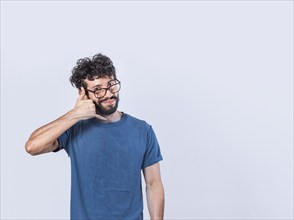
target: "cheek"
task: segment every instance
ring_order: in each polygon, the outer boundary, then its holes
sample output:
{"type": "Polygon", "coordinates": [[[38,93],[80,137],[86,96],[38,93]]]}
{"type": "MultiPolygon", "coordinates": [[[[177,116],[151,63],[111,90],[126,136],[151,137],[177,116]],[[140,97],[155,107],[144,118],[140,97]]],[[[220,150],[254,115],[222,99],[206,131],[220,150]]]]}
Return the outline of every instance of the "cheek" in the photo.
{"type": "Polygon", "coordinates": [[[88,98],[92,100],[94,103],[98,103],[98,100],[94,95],[90,94],[92,95],[88,95],[88,98]]]}

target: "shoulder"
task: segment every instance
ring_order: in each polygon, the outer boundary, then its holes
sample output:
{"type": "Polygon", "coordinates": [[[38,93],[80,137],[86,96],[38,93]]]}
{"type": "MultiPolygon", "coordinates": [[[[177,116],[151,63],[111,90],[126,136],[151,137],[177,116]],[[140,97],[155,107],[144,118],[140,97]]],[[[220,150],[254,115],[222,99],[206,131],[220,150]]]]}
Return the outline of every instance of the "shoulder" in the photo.
{"type": "Polygon", "coordinates": [[[85,123],[82,119],[81,121],[79,121],[67,130],[65,133],[69,134],[67,135],[75,134],[83,128],[85,123]]]}
{"type": "Polygon", "coordinates": [[[144,124],[149,124],[144,120],[140,119],[136,117],[126,113],[123,114],[128,118],[128,119],[133,121],[134,122],[144,124]]]}
{"type": "Polygon", "coordinates": [[[125,117],[127,117],[127,119],[131,125],[137,128],[139,128],[149,130],[151,127],[151,125],[144,120],[138,118],[131,115],[125,113],[125,117]]]}

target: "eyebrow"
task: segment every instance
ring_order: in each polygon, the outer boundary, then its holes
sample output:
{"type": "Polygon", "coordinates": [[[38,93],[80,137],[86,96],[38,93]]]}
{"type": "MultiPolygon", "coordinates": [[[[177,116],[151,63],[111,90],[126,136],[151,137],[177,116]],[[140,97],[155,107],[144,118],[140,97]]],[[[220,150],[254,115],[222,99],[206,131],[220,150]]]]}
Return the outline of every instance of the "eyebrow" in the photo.
{"type": "MultiPolygon", "coordinates": [[[[101,84],[98,84],[93,87],[91,88],[94,89],[95,89],[102,86],[101,84]]],[[[107,84],[112,81],[115,79],[112,79],[108,81],[107,84]]]]}

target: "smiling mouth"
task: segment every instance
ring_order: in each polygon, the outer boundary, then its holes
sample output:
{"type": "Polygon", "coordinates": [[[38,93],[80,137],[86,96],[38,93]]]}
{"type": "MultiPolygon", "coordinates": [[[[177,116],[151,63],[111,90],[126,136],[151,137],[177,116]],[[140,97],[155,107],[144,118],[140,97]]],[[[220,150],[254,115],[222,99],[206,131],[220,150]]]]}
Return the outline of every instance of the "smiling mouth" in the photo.
{"type": "Polygon", "coordinates": [[[113,103],[117,98],[116,97],[112,97],[106,100],[101,101],[100,103],[106,103],[104,104],[113,103]]]}
{"type": "Polygon", "coordinates": [[[103,103],[107,103],[105,104],[112,103],[114,102],[114,99],[110,99],[105,101],[101,102],[103,103]]]}

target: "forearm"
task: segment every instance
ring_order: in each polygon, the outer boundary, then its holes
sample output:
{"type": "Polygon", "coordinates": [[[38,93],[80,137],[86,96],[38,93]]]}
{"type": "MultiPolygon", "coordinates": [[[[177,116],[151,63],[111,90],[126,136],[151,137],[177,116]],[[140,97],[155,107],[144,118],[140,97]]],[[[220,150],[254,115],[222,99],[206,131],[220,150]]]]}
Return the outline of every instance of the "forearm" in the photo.
{"type": "Polygon", "coordinates": [[[26,148],[27,152],[33,155],[41,154],[44,153],[49,152],[55,149],[58,145],[56,139],[69,128],[75,124],[78,121],[72,111],[69,111],[69,112],[52,122],[48,124],[41,127],[32,133],[29,139],[26,143],[26,148]]]}
{"type": "Polygon", "coordinates": [[[159,182],[151,185],[147,185],[146,190],[147,202],[150,216],[151,220],[162,220],[164,215],[164,191],[163,186],[161,182],[159,182]]]}

